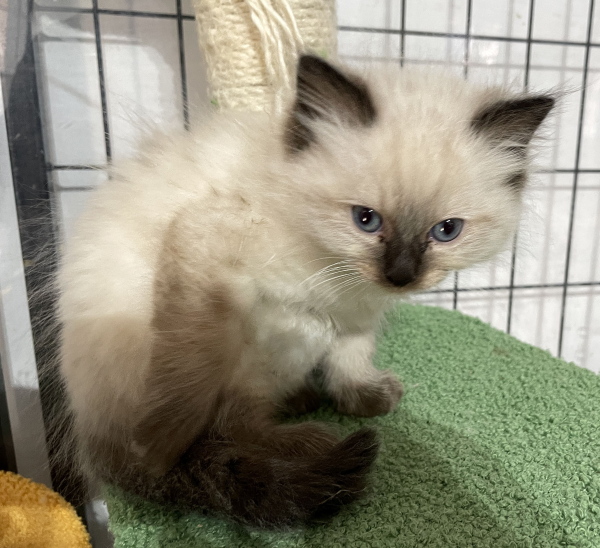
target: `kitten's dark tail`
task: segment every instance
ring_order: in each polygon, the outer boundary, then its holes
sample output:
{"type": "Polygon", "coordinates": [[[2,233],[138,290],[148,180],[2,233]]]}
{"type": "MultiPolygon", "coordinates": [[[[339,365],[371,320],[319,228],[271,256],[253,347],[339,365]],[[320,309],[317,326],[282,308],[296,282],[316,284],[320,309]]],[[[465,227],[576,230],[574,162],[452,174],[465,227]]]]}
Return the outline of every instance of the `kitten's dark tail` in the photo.
{"type": "Polygon", "coordinates": [[[139,468],[130,466],[126,471],[122,469],[117,477],[107,478],[127,490],[154,501],[196,509],[205,508],[226,516],[238,522],[261,527],[283,527],[333,514],[343,506],[357,499],[364,493],[367,482],[367,475],[377,455],[378,445],[375,432],[365,427],[341,441],[323,425],[309,422],[292,425],[278,424],[271,419],[236,404],[217,420],[211,432],[197,439],[170,472],[158,478],[140,472],[139,468]]]}

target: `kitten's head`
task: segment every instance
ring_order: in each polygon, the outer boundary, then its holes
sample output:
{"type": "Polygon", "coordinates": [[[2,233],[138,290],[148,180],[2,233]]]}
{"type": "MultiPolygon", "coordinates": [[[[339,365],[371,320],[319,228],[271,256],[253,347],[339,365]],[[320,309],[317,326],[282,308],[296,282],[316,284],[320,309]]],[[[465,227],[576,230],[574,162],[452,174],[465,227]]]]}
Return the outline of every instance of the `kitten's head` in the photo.
{"type": "Polygon", "coordinates": [[[329,256],[350,262],[366,278],[388,288],[425,289],[439,282],[451,270],[462,269],[491,257],[504,248],[517,227],[529,163],[529,143],[555,102],[551,95],[515,95],[498,88],[483,88],[449,76],[405,70],[371,74],[367,80],[339,70],[317,57],[304,56],[299,60],[296,97],[286,120],[283,134],[285,166],[297,203],[288,218],[329,256]]]}

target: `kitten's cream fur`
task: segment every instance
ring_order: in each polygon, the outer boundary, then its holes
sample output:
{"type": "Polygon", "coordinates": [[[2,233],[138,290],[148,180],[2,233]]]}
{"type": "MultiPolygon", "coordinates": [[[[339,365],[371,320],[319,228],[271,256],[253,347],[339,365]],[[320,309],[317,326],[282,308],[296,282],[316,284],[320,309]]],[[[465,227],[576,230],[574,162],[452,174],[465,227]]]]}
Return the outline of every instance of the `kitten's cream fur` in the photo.
{"type": "Polygon", "coordinates": [[[79,438],[95,460],[115,457],[118,467],[135,461],[154,476],[164,474],[199,435],[213,427],[216,410],[228,396],[279,405],[304,390],[310,370],[322,366],[326,389],[341,411],[361,415],[381,414],[395,408],[402,391],[396,378],[372,366],[375,332],[385,311],[405,292],[432,287],[450,272],[490,258],[503,248],[517,227],[521,206],[521,189],[529,161],[524,151],[539,122],[523,132],[520,119],[473,123],[487,109],[515,97],[501,88],[481,88],[455,78],[404,69],[390,73],[373,71],[365,78],[376,115],[372,123],[352,123],[352,105],[328,105],[328,97],[308,96],[317,107],[300,121],[310,127],[310,144],[296,151],[286,141],[287,116],[271,119],[264,115],[216,116],[195,133],[160,139],[143,150],[135,160],[116,167],[111,180],[95,193],[66,249],[59,277],[60,317],[63,327],[61,365],[79,438]],[[426,265],[415,280],[403,288],[392,287],[381,271],[382,246],[399,233],[402,238],[424,238],[426,265]],[[385,221],[380,236],[357,229],[350,214],[353,204],[377,209],[385,221]],[[458,239],[444,244],[427,240],[428,228],[450,217],[466,220],[458,239]]]}

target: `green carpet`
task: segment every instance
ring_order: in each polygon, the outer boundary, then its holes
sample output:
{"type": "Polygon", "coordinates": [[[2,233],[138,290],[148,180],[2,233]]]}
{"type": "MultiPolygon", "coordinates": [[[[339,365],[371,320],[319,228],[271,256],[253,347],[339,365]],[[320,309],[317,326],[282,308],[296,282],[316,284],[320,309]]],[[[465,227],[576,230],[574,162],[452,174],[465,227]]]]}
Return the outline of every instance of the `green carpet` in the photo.
{"type": "Polygon", "coordinates": [[[159,507],[113,490],[107,491],[111,528],[116,538],[115,548],[218,548],[249,547],[264,548],[429,547],[452,548],[556,547],[600,548],[600,377],[555,358],[457,312],[404,304],[393,315],[379,346],[378,365],[394,369],[404,383],[405,394],[397,410],[388,416],[362,420],[338,416],[329,409],[320,410],[316,418],[338,422],[347,433],[364,424],[376,425],[382,437],[382,448],[372,476],[372,492],[365,500],[346,509],[327,524],[284,533],[248,531],[212,518],[159,507]]]}

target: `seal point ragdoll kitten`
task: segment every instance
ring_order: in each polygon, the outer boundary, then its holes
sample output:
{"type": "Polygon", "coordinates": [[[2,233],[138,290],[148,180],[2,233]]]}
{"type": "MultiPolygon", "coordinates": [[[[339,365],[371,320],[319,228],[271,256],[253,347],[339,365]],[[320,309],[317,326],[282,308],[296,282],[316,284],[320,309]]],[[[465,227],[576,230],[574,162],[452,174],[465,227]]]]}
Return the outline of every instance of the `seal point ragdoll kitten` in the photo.
{"type": "Polygon", "coordinates": [[[459,79],[405,69],[362,77],[307,54],[299,59],[296,94],[284,116],[217,116],[197,133],[160,140],[114,171],[112,180],[97,191],[65,253],[59,276],[59,314],[62,325],[61,366],[85,467],[92,475],[153,500],[212,510],[240,522],[260,526],[283,526],[330,513],[361,495],[378,446],[374,431],[364,428],[342,440],[322,423],[280,424],[275,417],[280,410],[309,411],[320,403],[310,372],[321,369],[324,388],[340,412],[369,418],[395,409],[403,390],[393,374],[372,366],[376,330],[385,311],[403,294],[432,287],[450,272],[490,258],[506,245],[517,226],[528,169],[528,144],[555,102],[550,95],[514,95],[502,89],[479,87],[459,79]]]}

